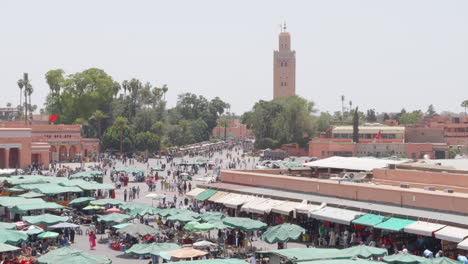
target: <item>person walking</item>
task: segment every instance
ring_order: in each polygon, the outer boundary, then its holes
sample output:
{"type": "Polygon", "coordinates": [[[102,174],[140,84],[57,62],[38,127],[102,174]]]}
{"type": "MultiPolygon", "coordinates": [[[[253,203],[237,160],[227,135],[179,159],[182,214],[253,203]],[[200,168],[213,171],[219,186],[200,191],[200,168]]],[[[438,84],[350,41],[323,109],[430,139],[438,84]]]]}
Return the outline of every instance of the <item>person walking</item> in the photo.
{"type": "Polygon", "coordinates": [[[92,230],[89,234],[89,239],[90,247],[91,251],[92,249],[93,251],[96,246],[96,236],[94,232],[92,230]]]}
{"type": "Polygon", "coordinates": [[[124,192],[124,200],[126,203],[127,199],[127,189],[125,189],[124,192]]]}
{"type": "Polygon", "coordinates": [[[139,185],[138,187],[137,185],[136,192],[137,197],[139,200],[140,189],[139,185]]]}

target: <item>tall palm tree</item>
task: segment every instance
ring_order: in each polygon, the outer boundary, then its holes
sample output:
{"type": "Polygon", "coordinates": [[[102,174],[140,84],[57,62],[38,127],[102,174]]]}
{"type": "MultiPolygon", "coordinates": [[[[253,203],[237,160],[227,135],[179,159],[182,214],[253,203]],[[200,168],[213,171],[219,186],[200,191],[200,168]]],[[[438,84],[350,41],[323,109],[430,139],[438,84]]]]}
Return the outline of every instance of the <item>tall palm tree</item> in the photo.
{"type": "Polygon", "coordinates": [[[164,84],[162,88],[163,94],[163,98],[165,101],[166,94],[168,90],[168,88],[166,84],[164,84]]]}
{"type": "Polygon", "coordinates": [[[117,96],[120,91],[121,87],[119,83],[118,82],[114,82],[113,85],[112,90],[113,88],[113,93],[114,97],[118,97],[117,96]]]}
{"type": "Polygon", "coordinates": [[[23,76],[23,78],[18,80],[18,82],[17,82],[20,89],[21,91],[24,87],[24,99],[25,97],[24,104],[24,116],[25,124],[27,124],[28,116],[28,104],[27,100],[29,92],[28,93],[28,89],[32,89],[32,87],[29,81],[28,74],[29,73],[24,73],[23,76]]]}
{"type": "Polygon", "coordinates": [[[123,134],[124,130],[128,128],[128,121],[126,118],[122,117],[117,117],[114,122],[113,126],[118,129],[119,133],[120,151],[121,156],[123,152],[123,134]]]}
{"type": "Polygon", "coordinates": [[[122,83],[122,87],[124,91],[124,95],[126,96],[127,89],[128,91],[129,89],[129,84],[127,80],[124,80],[122,83]]]}
{"type": "Polygon", "coordinates": [[[19,79],[17,83],[20,90],[20,104],[19,104],[21,107],[22,103],[22,89],[24,88],[24,84],[23,79],[19,79]]]}
{"type": "Polygon", "coordinates": [[[108,115],[107,115],[103,112],[100,110],[96,110],[89,119],[94,120],[96,121],[97,131],[98,138],[101,139],[101,124],[102,120],[108,118],[108,115]]]}
{"type": "Polygon", "coordinates": [[[465,108],[465,115],[467,115],[468,101],[468,100],[464,100],[461,104],[461,106],[465,108]]]}
{"type": "Polygon", "coordinates": [[[33,117],[33,111],[34,111],[32,107],[33,106],[32,103],[31,96],[34,90],[33,89],[32,85],[29,83],[28,82],[27,88],[27,92],[29,99],[29,105],[28,103],[30,118],[30,122],[32,121],[33,117]]]}

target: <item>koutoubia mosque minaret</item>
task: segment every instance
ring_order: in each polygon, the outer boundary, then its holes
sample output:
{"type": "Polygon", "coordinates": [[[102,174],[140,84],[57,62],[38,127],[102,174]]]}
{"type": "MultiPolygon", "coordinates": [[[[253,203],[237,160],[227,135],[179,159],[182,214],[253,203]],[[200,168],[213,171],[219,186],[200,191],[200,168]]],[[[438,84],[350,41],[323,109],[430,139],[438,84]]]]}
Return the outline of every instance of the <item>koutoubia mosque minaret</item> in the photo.
{"type": "Polygon", "coordinates": [[[295,51],[291,49],[291,38],[290,33],[286,31],[286,23],[284,23],[282,27],[279,36],[279,49],[274,52],[274,98],[292,96],[290,95],[295,95],[295,78],[296,66],[295,51]]]}

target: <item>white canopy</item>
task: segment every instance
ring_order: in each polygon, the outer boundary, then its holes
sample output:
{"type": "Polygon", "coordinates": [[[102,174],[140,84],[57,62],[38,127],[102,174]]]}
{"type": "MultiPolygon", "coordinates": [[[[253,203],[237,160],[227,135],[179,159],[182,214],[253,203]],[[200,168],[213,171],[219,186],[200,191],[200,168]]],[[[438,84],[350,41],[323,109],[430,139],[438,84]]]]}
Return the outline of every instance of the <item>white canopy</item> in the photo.
{"type": "Polygon", "coordinates": [[[269,199],[260,197],[254,197],[254,198],[246,203],[242,206],[241,211],[250,212],[252,212],[252,208],[256,205],[260,205],[267,201],[269,199]]]}
{"type": "Polygon", "coordinates": [[[457,248],[465,250],[468,250],[468,239],[466,239],[464,240],[457,245],[457,248]]]}
{"type": "Polygon", "coordinates": [[[236,208],[241,205],[255,198],[253,196],[245,195],[238,194],[237,196],[223,203],[226,207],[232,208],[236,208]]]}
{"type": "Polygon", "coordinates": [[[468,237],[468,230],[466,229],[455,227],[449,226],[447,226],[435,232],[435,237],[439,239],[447,241],[456,242],[458,243],[463,241],[464,239],[468,237]]]}
{"type": "Polygon", "coordinates": [[[398,164],[408,162],[408,160],[397,160],[383,159],[369,158],[347,157],[341,157],[336,156],[327,158],[310,162],[303,165],[310,167],[314,167],[331,168],[352,170],[361,171],[371,171],[377,168],[386,168],[390,164],[398,164]]]}
{"type": "Polygon", "coordinates": [[[206,190],[207,189],[199,188],[194,188],[196,189],[192,189],[190,192],[189,191],[186,195],[190,197],[194,197],[206,190]]]}
{"type": "Polygon", "coordinates": [[[271,212],[272,208],[278,205],[285,203],[285,201],[270,199],[260,204],[254,204],[251,208],[251,212],[258,214],[262,214],[269,213],[271,212]]]}
{"type": "Polygon", "coordinates": [[[303,203],[295,208],[297,213],[305,214],[309,214],[309,212],[317,209],[321,206],[313,204],[307,204],[307,202],[303,203]]]}
{"type": "Polygon", "coordinates": [[[417,221],[405,227],[404,230],[407,233],[415,234],[420,235],[431,237],[435,231],[437,231],[445,227],[446,225],[421,221],[417,221]]]}
{"type": "Polygon", "coordinates": [[[311,211],[309,215],[311,217],[319,220],[328,221],[341,224],[350,225],[351,221],[355,219],[360,216],[364,215],[364,213],[356,211],[344,209],[329,207],[325,207],[314,211],[311,211]]]}
{"type": "Polygon", "coordinates": [[[213,196],[208,199],[208,201],[216,202],[216,201],[229,194],[228,192],[220,191],[219,191],[213,195],[213,196]]]}
{"type": "Polygon", "coordinates": [[[288,202],[283,203],[272,208],[272,212],[285,215],[288,215],[298,207],[304,206],[303,205],[303,204],[296,202],[286,201],[288,202]]]}
{"type": "Polygon", "coordinates": [[[216,200],[215,199],[215,203],[223,203],[233,198],[238,196],[240,194],[234,193],[228,193],[228,194],[216,200]]]}

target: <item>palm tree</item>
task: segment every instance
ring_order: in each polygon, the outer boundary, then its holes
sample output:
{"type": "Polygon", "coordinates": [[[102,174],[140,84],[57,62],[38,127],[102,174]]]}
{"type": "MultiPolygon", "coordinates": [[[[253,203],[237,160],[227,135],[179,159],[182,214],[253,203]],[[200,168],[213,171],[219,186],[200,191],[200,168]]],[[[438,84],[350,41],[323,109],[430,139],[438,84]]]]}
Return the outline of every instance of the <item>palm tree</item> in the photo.
{"type": "Polygon", "coordinates": [[[468,101],[468,100],[464,100],[461,104],[461,106],[465,108],[465,115],[467,115],[468,101]]]}
{"type": "Polygon", "coordinates": [[[124,91],[124,95],[126,95],[127,90],[129,90],[129,84],[127,80],[124,80],[122,83],[122,87],[124,91]]]}
{"type": "Polygon", "coordinates": [[[33,117],[33,112],[35,109],[33,110],[31,98],[31,96],[34,90],[33,89],[32,85],[29,83],[28,83],[26,91],[27,91],[27,94],[29,98],[29,105],[28,103],[30,118],[30,122],[32,121],[33,117]]]}
{"type": "Polygon", "coordinates": [[[96,110],[89,119],[94,120],[96,121],[97,131],[98,138],[101,139],[101,124],[102,120],[108,118],[108,115],[107,115],[103,112],[100,110],[96,110]]]}
{"type": "Polygon", "coordinates": [[[30,89],[32,89],[32,87],[29,81],[28,77],[28,73],[24,73],[23,76],[23,78],[18,80],[18,82],[17,82],[20,89],[21,91],[24,87],[24,95],[25,99],[24,104],[24,114],[25,124],[27,124],[28,116],[28,106],[27,97],[29,92],[27,91],[30,89]]]}
{"type": "Polygon", "coordinates": [[[165,97],[168,90],[168,88],[166,84],[164,84],[162,88],[163,94],[163,98],[165,101],[165,97]]]}
{"type": "Polygon", "coordinates": [[[20,90],[20,104],[19,104],[21,107],[22,103],[22,89],[24,88],[24,84],[23,79],[19,79],[17,83],[20,90]]]}
{"type": "Polygon", "coordinates": [[[114,97],[118,97],[117,96],[120,91],[121,87],[119,83],[118,82],[114,82],[113,85],[112,90],[113,88],[113,93],[114,97]]]}
{"type": "Polygon", "coordinates": [[[128,128],[128,121],[126,118],[122,117],[117,117],[114,122],[113,126],[118,129],[119,133],[120,150],[121,156],[123,152],[123,134],[124,130],[128,128]]]}

